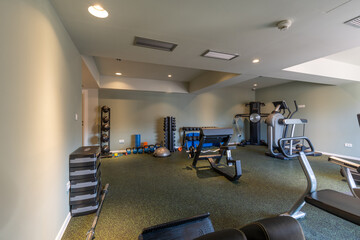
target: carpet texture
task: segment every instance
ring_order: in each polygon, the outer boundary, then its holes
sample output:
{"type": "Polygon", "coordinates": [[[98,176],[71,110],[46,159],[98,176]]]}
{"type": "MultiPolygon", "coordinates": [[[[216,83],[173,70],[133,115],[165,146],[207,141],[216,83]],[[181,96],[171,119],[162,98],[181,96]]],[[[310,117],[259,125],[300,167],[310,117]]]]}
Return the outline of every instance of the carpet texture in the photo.
{"type": "MultiPolygon", "coordinates": [[[[286,212],[301,195],[306,187],[306,179],[298,160],[280,160],[265,156],[266,147],[260,146],[245,146],[232,151],[234,159],[241,159],[243,174],[238,181],[234,183],[210,169],[207,160],[199,161],[197,170],[191,167],[192,159],[188,159],[186,152],[177,152],[166,158],[156,158],[149,154],[133,154],[116,158],[102,160],[102,183],[110,183],[109,192],[105,200],[95,233],[96,239],[101,240],[122,239],[120,240],[137,239],[143,228],[169,221],[209,212],[215,229],[236,228],[259,219],[277,215],[286,212]]],[[[307,214],[305,218],[300,221],[307,239],[360,239],[360,228],[356,225],[327,213],[310,205],[306,204],[303,209],[307,214]]],[[[333,189],[338,191],[350,193],[347,185],[339,173],[339,166],[329,163],[326,156],[309,158],[318,182],[318,189],[333,189]]],[[[85,239],[87,232],[90,228],[95,214],[72,218],[62,239],[85,239]]]]}

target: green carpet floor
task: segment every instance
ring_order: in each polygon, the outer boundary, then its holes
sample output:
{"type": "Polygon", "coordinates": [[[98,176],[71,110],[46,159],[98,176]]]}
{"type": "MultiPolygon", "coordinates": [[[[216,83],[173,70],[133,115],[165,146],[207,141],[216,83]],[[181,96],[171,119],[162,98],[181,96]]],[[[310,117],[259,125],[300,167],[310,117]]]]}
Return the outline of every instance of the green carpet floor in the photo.
{"type": "MultiPolygon", "coordinates": [[[[96,239],[101,240],[119,239],[124,240],[137,238],[143,228],[165,222],[209,212],[215,229],[236,228],[255,220],[280,214],[287,211],[303,192],[306,187],[306,179],[297,160],[286,161],[268,157],[264,155],[266,148],[261,146],[245,146],[233,151],[233,158],[242,160],[243,176],[235,184],[211,170],[207,161],[199,161],[200,168],[196,170],[191,167],[192,160],[187,158],[186,152],[177,152],[167,158],[156,158],[148,154],[123,156],[115,159],[102,159],[102,182],[110,184],[109,192],[106,198],[96,230],[96,239]]],[[[303,209],[308,215],[300,221],[307,239],[360,239],[360,228],[356,225],[329,214],[310,205],[306,205],[303,209]]],[[[346,184],[340,175],[338,166],[327,162],[327,156],[309,159],[318,180],[318,189],[328,188],[344,192],[350,192],[346,184]]],[[[72,218],[63,237],[64,240],[85,239],[87,232],[91,226],[94,215],[95,214],[72,218]]]]}

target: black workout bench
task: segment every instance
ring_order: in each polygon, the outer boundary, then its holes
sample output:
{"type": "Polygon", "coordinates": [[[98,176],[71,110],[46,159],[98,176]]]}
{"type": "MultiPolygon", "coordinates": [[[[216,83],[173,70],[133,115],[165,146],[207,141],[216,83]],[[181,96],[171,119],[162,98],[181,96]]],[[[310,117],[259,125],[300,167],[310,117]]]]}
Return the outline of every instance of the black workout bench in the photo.
{"type": "Polygon", "coordinates": [[[241,162],[240,160],[233,160],[231,154],[231,150],[236,149],[236,146],[230,146],[228,145],[232,135],[233,135],[233,128],[200,128],[200,141],[198,146],[196,152],[192,165],[194,167],[196,167],[198,160],[202,160],[204,159],[208,160],[212,168],[218,173],[224,176],[231,181],[235,181],[239,179],[242,175],[241,162]],[[202,149],[204,143],[211,143],[215,144],[220,145],[219,153],[215,154],[201,154],[202,149]],[[226,154],[226,165],[220,163],[221,159],[226,154]]]}

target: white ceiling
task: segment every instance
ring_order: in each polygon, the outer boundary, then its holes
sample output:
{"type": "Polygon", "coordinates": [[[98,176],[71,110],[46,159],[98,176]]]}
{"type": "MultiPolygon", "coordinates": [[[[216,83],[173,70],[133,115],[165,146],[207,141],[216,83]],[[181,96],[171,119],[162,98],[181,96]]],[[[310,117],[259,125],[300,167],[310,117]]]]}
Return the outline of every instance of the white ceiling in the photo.
{"type": "Polygon", "coordinates": [[[124,60],[119,61],[115,59],[111,58],[95,57],[95,61],[99,71],[103,75],[112,76],[116,76],[115,73],[122,73],[121,77],[140,78],[154,79],[166,81],[175,81],[186,82],[190,81],[201,74],[205,72],[204,70],[172,66],[163,65],[147,63],[124,60]],[[171,78],[167,77],[170,73],[171,78]]]}
{"type": "MultiPolygon", "coordinates": [[[[66,28],[81,54],[95,57],[101,75],[110,75],[113,71],[110,59],[118,58],[131,62],[149,63],[164,66],[159,68],[165,70],[167,66],[233,73],[249,77],[239,78],[231,84],[239,84],[253,78],[260,76],[276,79],[298,80],[322,83],[340,84],[348,81],[344,79],[312,76],[281,70],[286,68],[353,48],[359,48],[360,30],[342,23],[359,15],[360,1],[356,0],[286,0],[222,0],[190,0],[158,0],[154,1],[142,0],[102,0],[96,1],[109,11],[109,17],[105,19],[95,18],[88,13],[87,9],[93,1],[51,0],[66,28]],[[144,37],[179,44],[173,52],[168,52],[134,46],[133,41],[135,36],[144,37]],[[238,53],[239,57],[230,61],[225,61],[206,58],[199,56],[207,49],[231,53],[238,53]],[[276,22],[286,19],[293,19],[293,26],[288,31],[281,31],[276,28],[276,22]],[[255,58],[260,58],[261,62],[257,64],[250,62],[255,58]]],[[[139,70],[137,78],[155,78],[151,75],[140,76],[142,71],[149,75],[148,71],[139,70]]],[[[353,61],[344,55],[338,61],[353,61]]],[[[181,80],[171,79],[175,81],[185,81],[183,77],[181,80]]],[[[190,77],[187,81],[191,83],[190,77]]]]}
{"type": "MultiPolygon", "coordinates": [[[[358,48],[355,48],[348,50],[335,54],[325,57],[328,59],[329,59],[337,61],[355,65],[360,66],[360,47],[356,47],[358,48]]],[[[360,32],[360,29],[359,30],[360,32]]]]}

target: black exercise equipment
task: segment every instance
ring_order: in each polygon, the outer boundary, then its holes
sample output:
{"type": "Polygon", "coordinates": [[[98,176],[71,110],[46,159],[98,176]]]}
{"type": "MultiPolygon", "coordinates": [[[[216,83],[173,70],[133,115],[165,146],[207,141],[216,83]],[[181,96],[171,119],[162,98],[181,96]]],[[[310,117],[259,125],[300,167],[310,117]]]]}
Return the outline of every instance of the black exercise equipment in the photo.
{"type": "Polygon", "coordinates": [[[235,115],[234,120],[235,121],[237,121],[237,118],[244,117],[249,118],[250,126],[250,139],[248,140],[243,140],[240,144],[241,146],[248,145],[267,145],[264,141],[260,139],[260,121],[262,117],[266,117],[266,116],[270,115],[268,114],[261,113],[261,106],[265,106],[265,104],[261,102],[251,102],[246,104],[245,105],[245,106],[249,106],[249,114],[239,114],[235,115]]]}
{"type": "Polygon", "coordinates": [[[214,232],[214,229],[208,213],[194,217],[177,220],[147,228],[145,228],[139,236],[138,240],[290,240],[305,240],[305,238],[301,226],[298,221],[290,217],[285,216],[281,216],[264,219],[251,223],[239,229],[227,229],[214,232]]]}
{"type": "Polygon", "coordinates": [[[99,146],[83,146],[85,147],[80,147],[69,155],[69,178],[70,182],[69,201],[71,216],[80,216],[96,212],[98,208],[99,204],[100,195],[101,187],[101,174],[100,167],[101,163],[100,156],[100,150],[99,146]]]}
{"type": "Polygon", "coordinates": [[[237,180],[242,176],[241,161],[239,160],[233,160],[231,156],[231,150],[236,149],[236,146],[227,146],[233,134],[233,128],[200,128],[200,141],[199,145],[196,150],[195,156],[193,161],[192,166],[196,168],[197,162],[204,159],[208,160],[212,168],[213,169],[220,174],[223,175],[231,181],[237,180]],[[221,147],[217,154],[205,154],[201,155],[202,148],[204,143],[209,143],[217,144],[221,147]],[[226,165],[219,163],[226,151],[226,165]]]}
{"type": "Polygon", "coordinates": [[[108,157],[110,154],[110,108],[107,106],[102,106],[101,111],[101,137],[100,141],[102,157],[108,157]]]}
{"type": "Polygon", "coordinates": [[[165,118],[164,119],[164,144],[167,149],[171,152],[174,152],[175,150],[175,139],[176,125],[176,121],[175,117],[169,116],[165,118]]]}
{"type": "MultiPolygon", "coordinates": [[[[297,218],[305,217],[305,213],[300,211],[306,202],[327,212],[354,223],[360,226],[360,199],[354,197],[343,193],[327,189],[316,191],[317,186],[316,177],[306,156],[314,154],[314,148],[310,140],[306,137],[295,137],[291,138],[284,138],[279,140],[280,151],[286,156],[291,158],[297,156],[307,179],[307,186],[306,190],[303,194],[288,212],[284,214],[297,218]],[[311,151],[305,151],[305,146],[298,152],[294,152],[291,154],[283,148],[285,142],[295,141],[298,140],[304,140],[311,151]]],[[[351,167],[344,162],[344,166],[351,167]]]]}

